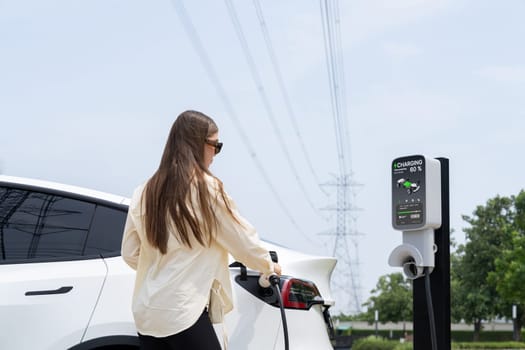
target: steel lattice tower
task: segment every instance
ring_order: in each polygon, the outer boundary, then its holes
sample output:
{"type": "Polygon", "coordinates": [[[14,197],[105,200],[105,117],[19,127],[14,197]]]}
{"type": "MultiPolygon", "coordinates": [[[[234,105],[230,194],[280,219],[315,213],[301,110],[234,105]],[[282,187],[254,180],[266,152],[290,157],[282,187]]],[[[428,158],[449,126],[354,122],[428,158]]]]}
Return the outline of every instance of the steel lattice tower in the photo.
{"type": "Polygon", "coordinates": [[[360,283],[358,238],[361,234],[357,232],[356,225],[357,216],[356,214],[360,209],[355,206],[355,200],[357,189],[361,185],[354,182],[351,173],[339,176],[334,176],[334,180],[322,185],[327,186],[335,187],[337,195],[336,205],[324,208],[336,213],[336,223],[335,230],[325,233],[331,236],[335,236],[333,243],[332,255],[337,258],[338,262],[332,278],[332,289],[336,297],[336,309],[346,314],[355,314],[361,312],[361,288],[360,283]]]}

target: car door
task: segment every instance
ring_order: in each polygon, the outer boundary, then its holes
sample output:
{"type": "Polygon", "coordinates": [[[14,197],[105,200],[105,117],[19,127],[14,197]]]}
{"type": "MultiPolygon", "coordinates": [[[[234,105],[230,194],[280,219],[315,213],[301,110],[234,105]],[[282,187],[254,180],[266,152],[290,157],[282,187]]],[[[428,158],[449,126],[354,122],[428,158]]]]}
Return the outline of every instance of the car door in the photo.
{"type": "Polygon", "coordinates": [[[106,267],[100,255],[91,250],[88,237],[96,209],[96,203],[75,198],[63,193],[25,187],[19,188],[2,185],[0,189],[0,344],[3,349],[63,349],[80,342],[96,303],[106,275],[106,267]]]}

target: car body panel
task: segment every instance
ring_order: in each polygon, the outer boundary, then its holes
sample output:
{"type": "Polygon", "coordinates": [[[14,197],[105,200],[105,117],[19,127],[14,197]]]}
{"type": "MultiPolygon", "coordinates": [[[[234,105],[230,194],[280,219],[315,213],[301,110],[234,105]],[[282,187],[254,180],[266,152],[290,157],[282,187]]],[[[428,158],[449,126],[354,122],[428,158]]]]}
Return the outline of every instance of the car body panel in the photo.
{"type": "MultiPolygon", "coordinates": [[[[327,337],[326,325],[323,318],[323,310],[324,306],[320,305],[313,305],[308,311],[302,310],[295,310],[287,309],[286,313],[290,350],[321,349],[333,349],[329,337],[327,337]]],[[[284,337],[281,327],[277,334],[277,338],[275,350],[284,350],[284,337]]]]}
{"type": "Polygon", "coordinates": [[[110,272],[104,284],[104,291],[101,295],[94,311],[90,322],[82,341],[99,338],[99,337],[119,335],[137,335],[131,309],[132,295],[134,287],[135,277],[135,271],[128,266],[120,256],[104,259],[110,272]]]}
{"type": "Polygon", "coordinates": [[[280,257],[280,262],[283,266],[283,274],[292,275],[297,278],[303,278],[309,280],[314,281],[322,296],[326,305],[334,305],[335,301],[332,295],[330,285],[330,278],[338,260],[333,257],[315,256],[302,253],[271,243],[265,243],[268,250],[278,252],[280,257]]]}
{"type": "MultiPolygon", "coordinates": [[[[229,340],[229,345],[231,349],[247,349],[254,350],[273,349],[279,328],[280,319],[280,315],[273,306],[260,302],[257,298],[242,288],[239,288],[233,281],[233,302],[235,306],[232,312],[228,313],[225,317],[225,322],[229,340]]],[[[232,268],[230,272],[233,280],[240,273],[238,269],[232,268]]]]}
{"type": "Polygon", "coordinates": [[[36,344],[41,349],[64,349],[80,341],[87,326],[102,287],[107,270],[105,265],[101,259],[86,260],[4,265],[0,265],[0,328],[1,332],[0,343],[3,349],[34,349],[36,344]],[[61,294],[26,295],[27,292],[55,291],[62,287],[72,287],[71,291],[61,294]],[[66,346],[61,348],[58,344],[66,346]]]}
{"type": "Polygon", "coordinates": [[[89,189],[82,187],[58,183],[49,181],[2,175],[0,175],[0,183],[5,182],[6,184],[10,183],[18,186],[22,185],[45,189],[46,190],[53,190],[98,199],[119,204],[124,204],[129,205],[129,200],[128,198],[99,191],[89,189]]]}

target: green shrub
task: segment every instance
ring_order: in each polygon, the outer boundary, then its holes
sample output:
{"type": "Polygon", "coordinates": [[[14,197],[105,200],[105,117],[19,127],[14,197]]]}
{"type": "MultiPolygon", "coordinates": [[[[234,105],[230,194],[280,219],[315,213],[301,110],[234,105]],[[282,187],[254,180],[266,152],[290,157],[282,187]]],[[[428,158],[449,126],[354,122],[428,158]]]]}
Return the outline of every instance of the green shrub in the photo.
{"type": "MultiPolygon", "coordinates": [[[[414,345],[410,342],[402,343],[398,341],[387,340],[373,336],[355,340],[352,350],[412,350],[414,345]]],[[[462,349],[469,350],[474,350],[478,349],[487,350],[492,350],[525,349],[525,343],[519,342],[466,342],[464,343],[452,343],[452,350],[458,350],[462,349]]]]}
{"type": "Polygon", "coordinates": [[[494,349],[525,349],[525,343],[517,342],[467,342],[463,343],[452,343],[452,349],[481,349],[485,350],[494,349]]]}
{"type": "MultiPolygon", "coordinates": [[[[397,340],[404,337],[405,333],[401,330],[396,330],[380,329],[377,333],[378,336],[382,338],[387,339],[397,340]]],[[[376,331],[372,329],[351,329],[348,333],[357,338],[360,338],[370,336],[376,336],[376,331]]],[[[405,332],[411,334],[412,331],[408,332],[405,332]]]]}
{"type": "MultiPolygon", "coordinates": [[[[479,337],[479,342],[495,342],[512,341],[513,337],[513,331],[497,331],[485,330],[480,332],[479,337]]],[[[453,342],[471,342],[473,339],[474,332],[471,330],[451,330],[451,337],[453,342]]],[[[525,334],[522,331],[522,338],[525,334]]]]}
{"type": "Polygon", "coordinates": [[[407,343],[399,343],[395,346],[393,350],[413,350],[413,343],[409,342],[405,342],[407,343]]]}
{"type": "MultiPolygon", "coordinates": [[[[479,342],[505,342],[512,341],[513,337],[513,331],[501,331],[483,330],[480,334],[479,342]]],[[[472,342],[474,333],[473,330],[451,330],[451,338],[452,342],[472,342]]],[[[401,330],[395,330],[391,331],[386,329],[380,329],[377,334],[381,338],[397,340],[404,337],[404,332],[401,330]]],[[[351,335],[357,338],[366,337],[370,335],[375,335],[375,329],[349,329],[342,334],[347,335],[351,335]]],[[[525,339],[525,331],[522,331],[522,339],[525,339]]],[[[412,334],[412,330],[407,333],[412,334]]]]}
{"type": "MultiPolygon", "coordinates": [[[[396,346],[401,344],[397,341],[393,341],[385,340],[381,338],[376,338],[374,335],[369,337],[356,340],[352,347],[352,350],[392,350],[396,349],[397,350],[396,346]]],[[[405,350],[403,347],[401,350],[405,350]]]]}

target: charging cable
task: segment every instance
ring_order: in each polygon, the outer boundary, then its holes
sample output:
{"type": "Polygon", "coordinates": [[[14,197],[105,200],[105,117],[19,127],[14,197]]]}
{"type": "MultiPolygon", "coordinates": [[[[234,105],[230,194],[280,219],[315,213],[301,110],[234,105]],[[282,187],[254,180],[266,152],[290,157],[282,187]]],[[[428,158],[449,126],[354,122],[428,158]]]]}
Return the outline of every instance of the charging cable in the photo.
{"type": "Polygon", "coordinates": [[[436,328],[434,314],[432,299],[431,291],[430,276],[430,271],[428,267],[424,267],[425,280],[426,298],[430,330],[432,350],[437,350],[437,343],[436,328]]]}
{"type": "Polygon", "coordinates": [[[281,294],[280,287],[280,277],[276,274],[272,274],[268,276],[262,274],[259,279],[259,285],[264,288],[272,287],[276,295],[279,302],[284,338],[285,346],[285,350],[289,350],[289,341],[287,323],[284,307],[281,294]]]}

